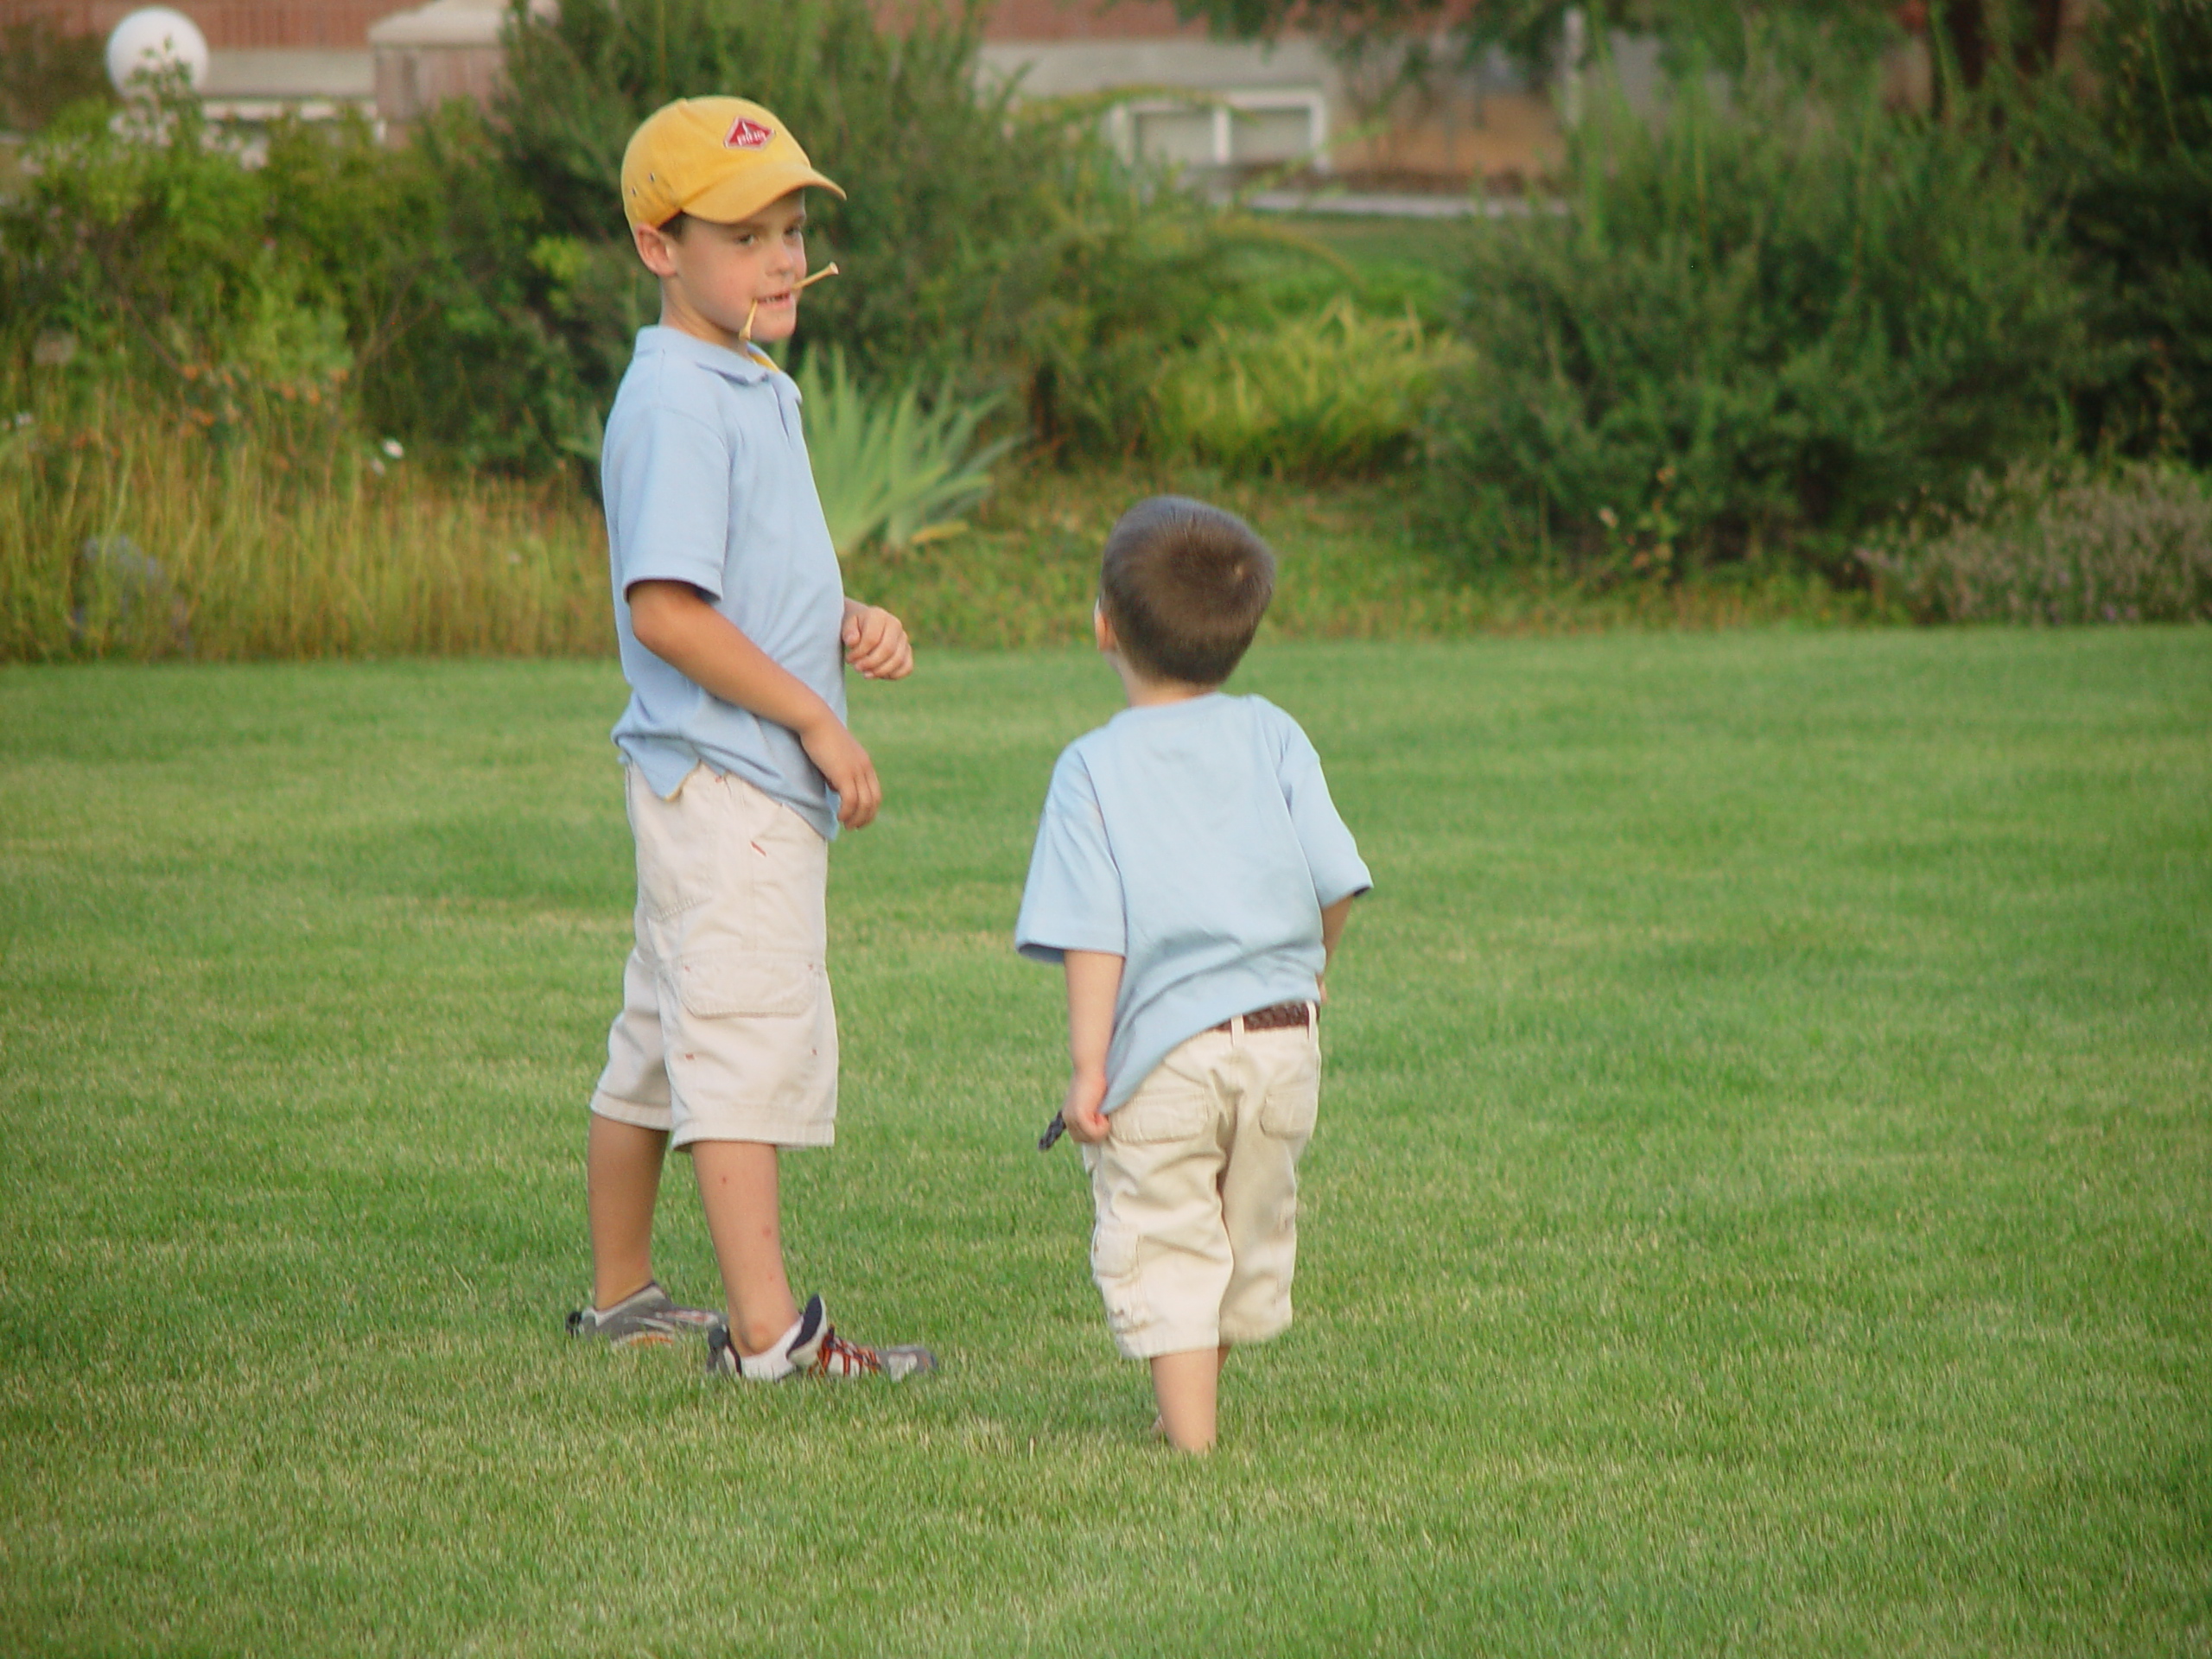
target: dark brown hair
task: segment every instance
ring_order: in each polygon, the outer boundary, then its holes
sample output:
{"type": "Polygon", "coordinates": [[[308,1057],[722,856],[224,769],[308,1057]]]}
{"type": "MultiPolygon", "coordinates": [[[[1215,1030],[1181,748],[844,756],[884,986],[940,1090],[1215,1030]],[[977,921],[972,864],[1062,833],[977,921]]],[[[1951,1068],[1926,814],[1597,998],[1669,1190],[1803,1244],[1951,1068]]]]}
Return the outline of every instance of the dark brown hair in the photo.
{"type": "Polygon", "coordinates": [[[1226,681],[1246,651],[1272,597],[1276,562],[1270,550],[1241,518],[1185,497],[1160,496],[1141,501],[1124,513],[1108,537],[1102,560],[1100,603],[1130,664],[1147,677],[1214,687],[1226,681]]]}

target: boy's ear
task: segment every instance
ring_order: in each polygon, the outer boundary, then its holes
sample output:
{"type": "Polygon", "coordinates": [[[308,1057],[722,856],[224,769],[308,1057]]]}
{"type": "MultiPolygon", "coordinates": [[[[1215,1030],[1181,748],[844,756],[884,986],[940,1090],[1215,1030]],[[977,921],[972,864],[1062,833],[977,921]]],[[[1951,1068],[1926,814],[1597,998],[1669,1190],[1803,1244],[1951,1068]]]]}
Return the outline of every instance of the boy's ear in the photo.
{"type": "Polygon", "coordinates": [[[632,227],[633,241],[639,257],[649,270],[658,277],[671,277],[676,275],[676,266],[668,238],[658,226],[640,224],[632,227]]]}
{"type": "Polygon", "coordinates": [[[1103,653],[1111,653],[1118,648],[1118,639],[1110,620],[1103,610],[1103,604],[1094,603],[1094,633],[1097,649],[1103,653]]]}

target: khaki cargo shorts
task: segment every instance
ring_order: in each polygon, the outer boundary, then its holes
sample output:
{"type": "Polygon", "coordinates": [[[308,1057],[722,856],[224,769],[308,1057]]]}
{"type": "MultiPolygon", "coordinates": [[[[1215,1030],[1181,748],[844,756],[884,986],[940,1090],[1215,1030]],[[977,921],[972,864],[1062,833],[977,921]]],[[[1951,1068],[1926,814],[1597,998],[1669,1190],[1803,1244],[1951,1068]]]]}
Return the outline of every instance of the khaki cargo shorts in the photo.
{"type": "Polygon", "coordinates": [[[626,771],[628,810],[636,845],[638,886],[634,947],[625,966],[623,1008],[609,1032],[607,1064],[590,1103],[594,1114],[671,1134],[677,1147],[699,1140],[755,1141],[786,1147],[827,1146],[834,1141],[838,1054],[833,1002],[824,965],[827,842],[804,818],[746,781],[699,766],[666,801],[658,797],[634,766],[626,771]]]}
{"type": "Polygon", "coordinates": [[[1266,1339],[1290,1325],[1296,1248],[1296,1165],[1315,1128],[1319,1072],[1318,1024],[1248,1033],[1240,1020],[1192,1037],[1173,1051],[1131,1097],[1109,1116],[1109,1140],[1082,1149],[1091,1176],[1096,1216],[1090,1262],[1116,1345],[1124,1356],[1139,1358],[1266,1339]]]}

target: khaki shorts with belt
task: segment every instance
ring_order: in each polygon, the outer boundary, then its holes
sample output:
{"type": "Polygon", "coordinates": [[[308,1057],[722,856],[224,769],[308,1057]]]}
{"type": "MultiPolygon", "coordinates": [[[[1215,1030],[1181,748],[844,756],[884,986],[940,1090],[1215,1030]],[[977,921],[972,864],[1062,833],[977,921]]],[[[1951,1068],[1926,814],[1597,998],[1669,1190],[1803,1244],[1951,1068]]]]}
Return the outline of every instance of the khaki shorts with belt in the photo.
{"type": "Polygon", "coordinates": [[[1096,1209],[1090,1262],[1118,1350],[1137,1358],[1266,1339],[1289,1325],[1296,1246],[1296,1165],[1316,1126],[1319,1065],[1317,1010],[1292,1004],[1306,1016],[1298,1024],[1247,1028],[1245,1016],[1192,1037],[1171,1052],[1128,1101],[1109,1116],[1109,1138],[1084,1149],[1096,1209]]]}
{"type": "Polygon", "coordinates": [[[639,893],[633,950],[626,963],[623,1009],[610,1029],[607,1062],[590,1104],[594,1114],[671,1134],[677,1147],[700,1140],[757,1141],[787,1147],[830,1145],[834,1140],[837,1069],[836,1017],[825,967],[827,842],[798,814],[746,781],[700,766],[664,801],[632,766],[626,773],[628,810],[636,845],[639,893]]]}

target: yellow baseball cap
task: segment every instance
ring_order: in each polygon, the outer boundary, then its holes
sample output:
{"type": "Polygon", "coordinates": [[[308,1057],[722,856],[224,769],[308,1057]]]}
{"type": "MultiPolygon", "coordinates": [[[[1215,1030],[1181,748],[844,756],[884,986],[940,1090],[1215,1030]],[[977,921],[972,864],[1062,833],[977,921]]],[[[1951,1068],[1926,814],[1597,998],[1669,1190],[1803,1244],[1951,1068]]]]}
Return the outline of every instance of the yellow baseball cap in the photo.
{"type": "Polygon", "coordinates": [[[656,111],[639,126],[626,147],[621,174],[623,204],[629,224],[659,226],[681,212],[718,224],[741,220],[798,188],[820,186],[843,198],[843,189],[812,167],[804,151],[779,119],[760,105],[729,96],[679,99],[656,111]]]}

